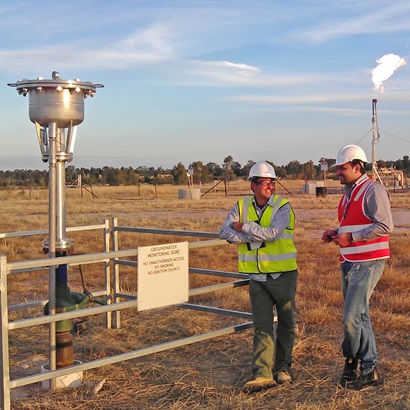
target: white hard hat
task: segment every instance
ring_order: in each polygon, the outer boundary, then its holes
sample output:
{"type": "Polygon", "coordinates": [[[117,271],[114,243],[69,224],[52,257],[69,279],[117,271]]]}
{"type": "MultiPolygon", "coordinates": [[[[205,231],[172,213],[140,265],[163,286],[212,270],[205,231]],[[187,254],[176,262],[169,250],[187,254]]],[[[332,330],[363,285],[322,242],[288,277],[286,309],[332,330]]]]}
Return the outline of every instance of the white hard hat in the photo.
{"type": "Polygon", "coordinates": [[[356,145],[348,145],[340,149],[337,155],[336,162],[333,166],[337,166],[356,160],[362,161],[363,163],[367,163],[368,161],[365,154],[364,150],[360,147],[356,145]]]}
{"type": "Polygon", "coordinates": [[[274,169],[269,163],[265,162],[258,162],[251,167],[248,179],[249,180],[253,179],[255,177],[262,177],[276,179],[276,175],[274,169]]]}

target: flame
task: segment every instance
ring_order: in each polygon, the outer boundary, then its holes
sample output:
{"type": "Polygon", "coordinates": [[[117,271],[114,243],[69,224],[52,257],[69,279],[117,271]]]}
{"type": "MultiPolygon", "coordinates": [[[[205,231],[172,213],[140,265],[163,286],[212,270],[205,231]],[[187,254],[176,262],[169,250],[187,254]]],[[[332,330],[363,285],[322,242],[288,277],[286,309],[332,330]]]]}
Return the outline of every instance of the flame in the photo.
{"type": "Polygon", "coordinates": [[[378,66],[372,70],[372,80],[374,85],[374,89],[384,92],[384,86],[383,82],[389,78],[399,68],[406,65],[406,59],[397,55],[393,54],[387,54],[382,57],[376,60],[378,66]]]}

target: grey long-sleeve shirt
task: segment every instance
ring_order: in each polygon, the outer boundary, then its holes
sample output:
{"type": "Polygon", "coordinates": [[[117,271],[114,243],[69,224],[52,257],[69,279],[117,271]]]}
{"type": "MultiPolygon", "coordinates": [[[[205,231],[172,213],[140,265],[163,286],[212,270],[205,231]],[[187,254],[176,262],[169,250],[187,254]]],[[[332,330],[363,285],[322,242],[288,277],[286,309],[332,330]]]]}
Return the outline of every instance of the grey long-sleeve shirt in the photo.
{"type": "MultiPolygon", "coordinates": [[[[289,224],[290,214],[290,204],[288,203],[281,207],[275,215],[270,226],[268,227],[261,227],[257,222],[245,222],[242,228],[242,232],[238,232],[233,229],[233,223],[239,221],[239,208],[237,203],[231,210],[227,216],[220,230],[219,234],[220,238],[225,239],[231,243],[236,243],[264,241],[272,241],[283,233],[286,228],[289,224]]],[[[268,204],[274,207],[273,194],[266,205],[262,208],[257,207],[255,200],[253,200],[253,204],[258,215],[260,217],[268,204]]]]}
{"type": "MultiPolygon", "coordinates": [[[[374,182],[368,189],[365,195],[364,202],[364,212],[373,222],[373,224],[365,229],[352,232],[352,238],[354,242],[361,241],[367,241],[375,239],[381,236],[389,235],[393,231],[394,225],[391,211],[390,200],[390,195],[383,185],[374,182]]],[[[367,179],[367,175],[365,174],[358,179],[352,187],[346,187],[345,192],[350,200],[351,191],[357,184],[367,179]]]]}
{"type": "MultiPolygon", "coordinates": [[[[233,223],[240,221],[239,207],[237,202],[227,216],[219,232],[219,237],[226,240],[231,243],[237,244],[245,242],[249,242],[272,241],[283,233],[287,226],[289,225],[291,208],[289,203],[286,204],[279,209],[275,215],[269,227],[261,227],[257,222],[245,222],[242,228],[242,232],[239,232],[233,229],[233,223]]],[[[267,203],[263,208],[259,208],[253,197],[253,204],[259,218],[267,206],[274,206],[274,196],[272,195],[267,203]]],[[[252,274],[251,279],[258,281],[266,281],[268,275],[264,274],[252,274]]],[[[274,279],[280,276],[280,273],[272,273],[271,276],[274,279]]]]}

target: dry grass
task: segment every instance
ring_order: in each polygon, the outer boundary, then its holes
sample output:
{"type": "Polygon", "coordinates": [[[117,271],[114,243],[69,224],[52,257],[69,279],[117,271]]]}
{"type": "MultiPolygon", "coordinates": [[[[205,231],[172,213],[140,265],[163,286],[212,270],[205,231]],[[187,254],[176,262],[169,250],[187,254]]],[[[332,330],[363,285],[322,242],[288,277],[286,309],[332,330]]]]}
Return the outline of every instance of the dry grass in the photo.
{"type": "MultiPolygon", "coordinates": [[[[43,391],[34,385],[24,390],[13,391],[12,409],[187,409],[251,409],[268,408],[305,410],[386,409],[410,409],[410,303],[408,298],[410,266],[408,216],[409,206],[408,193],[393,194],[392,205],[400,227],[391,237],[392,257],[372,299],[371,308],[380,357],[380,369],[385,379],[384,386],[356,392],[338,388],[337,381],[343,362],[340,349],[342,304],[336,246],[321,244],[320,233],[323,228],[336,224],[335,213],[338,196],[333,194],[323,198],[296,194],[300,181],[293,184],[283,182],[294,195],[282,194],[291,200],[297,217],[296,242],[299,254],[298,315],[298,336],[294,350],[296,379],[293,384],[252,395],[242,394],[241,387],[250,376],[252,334],[251,330],[84,372],[85,382],[80,388],[43,391]],[[89,383],[103,380],[107,381],[98,395],[93,395],[89,383]]],[[[238,196],[225,197],[223,192],[212,193],[197,201],[177,200],[177,187],[158,187],[156,194],[153,187],[143,186],[139,197],[137,188],[96,188],[94,200],[87,192],[81,199],[80,190],[67,191],[67,226],[101,224],[105,218],[117,217],[120,225],[216,232],[238,196]]],[[[206,332],[237,323],[242,320],[171,307],[143,312],[130,310],[123,313],[121,330],[109,330],[104,327],[104,315],[89,317],[89,331],[75,337],[75,358],[84,362],[206,332]]],[[[0,222],[3,232],[48,228],[47,191],[32,191],[31,196],[25,191],[1,191],[0,195],[1,207],[0,222]]],[[[39,326],[31,331],[19,330],[10,332],[10,346],[12,378],[20,377],[37,368],[22,369],[20,364],[37,355],[47,355],[48,328],[39,326]]],[[[9,304],[47,298],[48,271],[13,275],[9,279],[9,304]]],[[[191,251],[190,266],[236,271],[236,248],[228,245],[220,248],[191,251]]],[[[42,258],[41,237],[0,240],[0,250],[10,261],[42,258]]],[[[191,302],[249,312],[249,299],[245,287],[192,298],[191,302]]],[[[121,234],[121,248],[131,248],[156,243],[176,242],[187,238],[136,234],[121,234]]],[[[103,250],[101,233],[74,233],[75,253],[90,253],[103,250]]],[[[83,269],[87,287],[91,290],[101,288],[103,271],[100,266],[86,265],[83,269]]],[[[135,269],[121,267],[122,288],[128,292],[136,292],[137,284],[135,269]]],[[[191,287],[199,287],[223,281],[223,279],[191,274],[191,287]]],[[[82,291],[79,270],[74,267],[70,271],[69,284],[72,291],[82,291]]],[[[231,194],[248,193],[248,184],[231,185],[231,194]]],[[[39,313],[34,309],[29,312],[11,313],[11,320],[39,313]]]]}

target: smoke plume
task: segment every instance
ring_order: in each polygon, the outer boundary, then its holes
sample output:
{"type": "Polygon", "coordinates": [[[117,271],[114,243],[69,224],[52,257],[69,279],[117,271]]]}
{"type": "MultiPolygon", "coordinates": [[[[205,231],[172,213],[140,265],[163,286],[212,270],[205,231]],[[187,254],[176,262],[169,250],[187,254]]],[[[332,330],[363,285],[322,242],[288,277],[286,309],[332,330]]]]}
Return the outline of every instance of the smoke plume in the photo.
{"type": "Polygon", "coordinates": [[[372,80],[374,85],[374,89],[384,92],[384,86],[383,82],[390,78],[393,73],[400,67],[406,65],[406,59],[397,55],[393,54],[387,54],[382,57],[376,60],[378,66],[372,70],[372,80]]]}

